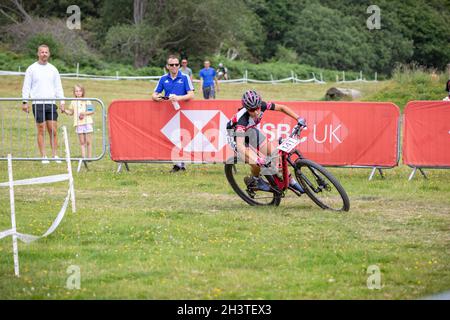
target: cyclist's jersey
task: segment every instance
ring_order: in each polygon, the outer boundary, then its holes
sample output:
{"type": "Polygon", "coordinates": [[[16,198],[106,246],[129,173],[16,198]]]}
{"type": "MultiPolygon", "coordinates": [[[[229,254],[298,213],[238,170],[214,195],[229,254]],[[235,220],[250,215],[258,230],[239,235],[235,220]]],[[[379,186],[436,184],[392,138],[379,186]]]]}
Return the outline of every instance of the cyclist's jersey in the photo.
{"type": "Polygon", "coordinates": [[[256,127],[260,123],[265,111],[268,110],[275,110],[275,104],[271,102],[267,103],[263,101],[261,104],[260,114],[256,119],[252,118],[249,113],[245,108],[241,108],[237,114],[235,114],[227,124],[227,129],[232,129],[236,132],[245,132],[250,129],[256,127]]]}

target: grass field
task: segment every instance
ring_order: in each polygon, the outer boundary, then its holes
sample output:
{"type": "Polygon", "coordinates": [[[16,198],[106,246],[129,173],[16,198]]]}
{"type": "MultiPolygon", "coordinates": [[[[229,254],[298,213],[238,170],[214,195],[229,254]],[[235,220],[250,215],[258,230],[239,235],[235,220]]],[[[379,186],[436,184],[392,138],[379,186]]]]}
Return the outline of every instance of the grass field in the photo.
{"type": "MultiPolygon", "coordinates": [[[[28,245],[20,243],[21,278],[14,278],[11,238],[0,239],[0,299],[105,299],[109,298],[164,299],[413,299],[450,289],[450,170],[428,170],[429,181],[418,176],[412,181],[407,181],[410,169],[404,166],[386,171],[386,178],[375,177],[373,181],[368,181],[369,169],[331,169],[347,190],[351,203],[351,212],[338,214],[322,211],[307,198],[286,197],[278,208],[250,208],[234,194],[225,179],[222,165],[190,165],[185,173],[168,175],[169,165],[131,164],[131,172],[115,173],[117,165],[107,157],[90,165],[90,171],[74,174],[78,211],[74,214],[69,211],[56,232],[49,237],[28,245]],[[80,266],[81,286],[79,290],[66,290],[67,270],[72,265],[80,266]],[[380,267],[382,289],[369,291],[366,283],[368,278],[367,268],[372,265],[380,267]]],[[[65,182],[51,185],[16,187],[16,210],[18,230],[23,233],[42,234],[49,227],[61,205],[67,190],[65,182]]],[[[137,81],[83,81],[89,95],[102,99],[107,106],[113,99],[147,99],[155,84],[137,81]]],[[[322,97],[329,85],[253,85],[269,100],[316,100],[322,97]]],[[[14,162],[15,179],[60,173],[64,171],[64,165],[14,162]]],[[[398,83],[389,81],[345,86],[362,90],[366,99],[400,88],[398,83]]],[[[3,76],[0,80],[0,97],[19,96],[23,79],[3,76]]],[[[0,191],[0,231],[10,228],[9,193],[3,187],[0,191]]],[[[219,98],[238,99],[243,91],[251,85],[223,85],[219,98]]],[[[7,181],[6,162],[0,162],[0,182],[7,181]]],[[[66,96],[76,80],[63,80],[66,96]]]]}

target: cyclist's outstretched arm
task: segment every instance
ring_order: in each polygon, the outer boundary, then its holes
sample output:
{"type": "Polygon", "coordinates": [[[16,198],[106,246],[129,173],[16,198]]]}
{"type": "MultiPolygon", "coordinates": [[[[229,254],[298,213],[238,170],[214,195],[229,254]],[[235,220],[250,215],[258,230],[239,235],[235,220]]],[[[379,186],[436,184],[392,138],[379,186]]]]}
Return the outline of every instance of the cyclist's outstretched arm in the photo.
{"type": "Polygon", "coordinates": [[[279,111],[284,113],[293,118],[296,120],[300,117],[292,110],[292,109],[285,105],[277,104],[275,104],[275,108],[274,109],[275,111],[279,111]]]}

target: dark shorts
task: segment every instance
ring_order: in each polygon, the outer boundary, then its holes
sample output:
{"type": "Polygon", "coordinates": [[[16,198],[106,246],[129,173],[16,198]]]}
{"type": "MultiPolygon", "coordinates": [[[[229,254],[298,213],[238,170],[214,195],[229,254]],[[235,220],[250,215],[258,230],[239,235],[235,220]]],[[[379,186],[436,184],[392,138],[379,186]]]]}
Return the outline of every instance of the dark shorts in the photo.
{"type": "Polygon", "coordinates": [[[57,121],[58,118],[57,107],[55,104],[33,104],[32,107],[33,114],[37,123],[42,123],[46,121],[57,121]]]}
{"type": "Polygon", "coordinates": [[[215,99],[215,90],[214,86],[209,86],[211,87],[204,87],[202,88],[203,92],[203,95],[204,99],[215,99]]]}
{"type": "MultiPolygon", "coordinates": [[[[261,131],[256,128],[249,128],[245,133],[241,133],[241,135],[245,136],[245,147],[249,147],[250,146],[258,150],[263,145],[266,140],[265,136],[261,131]]],[[[229,143],[234,150],[236,150],[235,145],[236,141],[236,137],[240,133],[236,133],[233,129],[229,129],[228,131],[229,143]]]]}

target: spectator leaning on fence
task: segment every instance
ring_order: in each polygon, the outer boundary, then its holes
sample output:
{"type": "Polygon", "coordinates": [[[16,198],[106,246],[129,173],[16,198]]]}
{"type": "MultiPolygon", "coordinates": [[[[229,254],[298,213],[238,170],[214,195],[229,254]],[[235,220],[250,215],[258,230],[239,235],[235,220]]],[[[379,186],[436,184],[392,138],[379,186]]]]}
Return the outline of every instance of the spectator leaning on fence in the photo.
{"type": "MultiPolygon", "coordinates": [[[[190,79],[187,75],[183,74],[179,69],[180,65],[178,57],[170,55],[167,60],[167,64],[166,66],[169,72],[161,77],[152,95],[152,99],[158,102],[164,100],[169,100],[173,102],[184,101],[194,98],[194,88],[190,79]],[[163,90],[165,94],[162,94],[163,90]]],[[[185,164],[181,162],[174,165],[171,172],[177,172],[181,170],[186,170],[185,164]]]]}
{"type": "MultiPolygon", "coordinates": [[[[22,109],[29,114],[29,107],[28,98],[32,98],[32,110],[35,118],[38,134],[37,141],[41,157],[45,158],[42,163],[49,163],[46,155],[44,135],[46,128],[50,137],[50,141],[53,157],[59,159],[57,155],[57,122],[58,116],[56,102],[48,99],[55,98],[64,98],[64,94],[62,86],[59,72],[53,65],[48,62],[50,55],[50,50],[47,45],[43,44],[38,47],[38,61],[29,66],[26,71],[22,92],[23,104],[22,109]]],[[[64,101],[60,101],[61,112],[64,112],[64,101]]],[[[56,161],[60,164],[60,159],[56,161]]]]}
{"type": "Polygon", "coordinates": [[[199,75],[201,79],[201,85],[204,99],[215,99],[215,93],[220,91],[219,90],[218,81],[216,76],[216,72],[215,69],[210,67],[210,61],[206,60],[205,62],[204,60],[204,68],[200,71],[199,75]]]}

